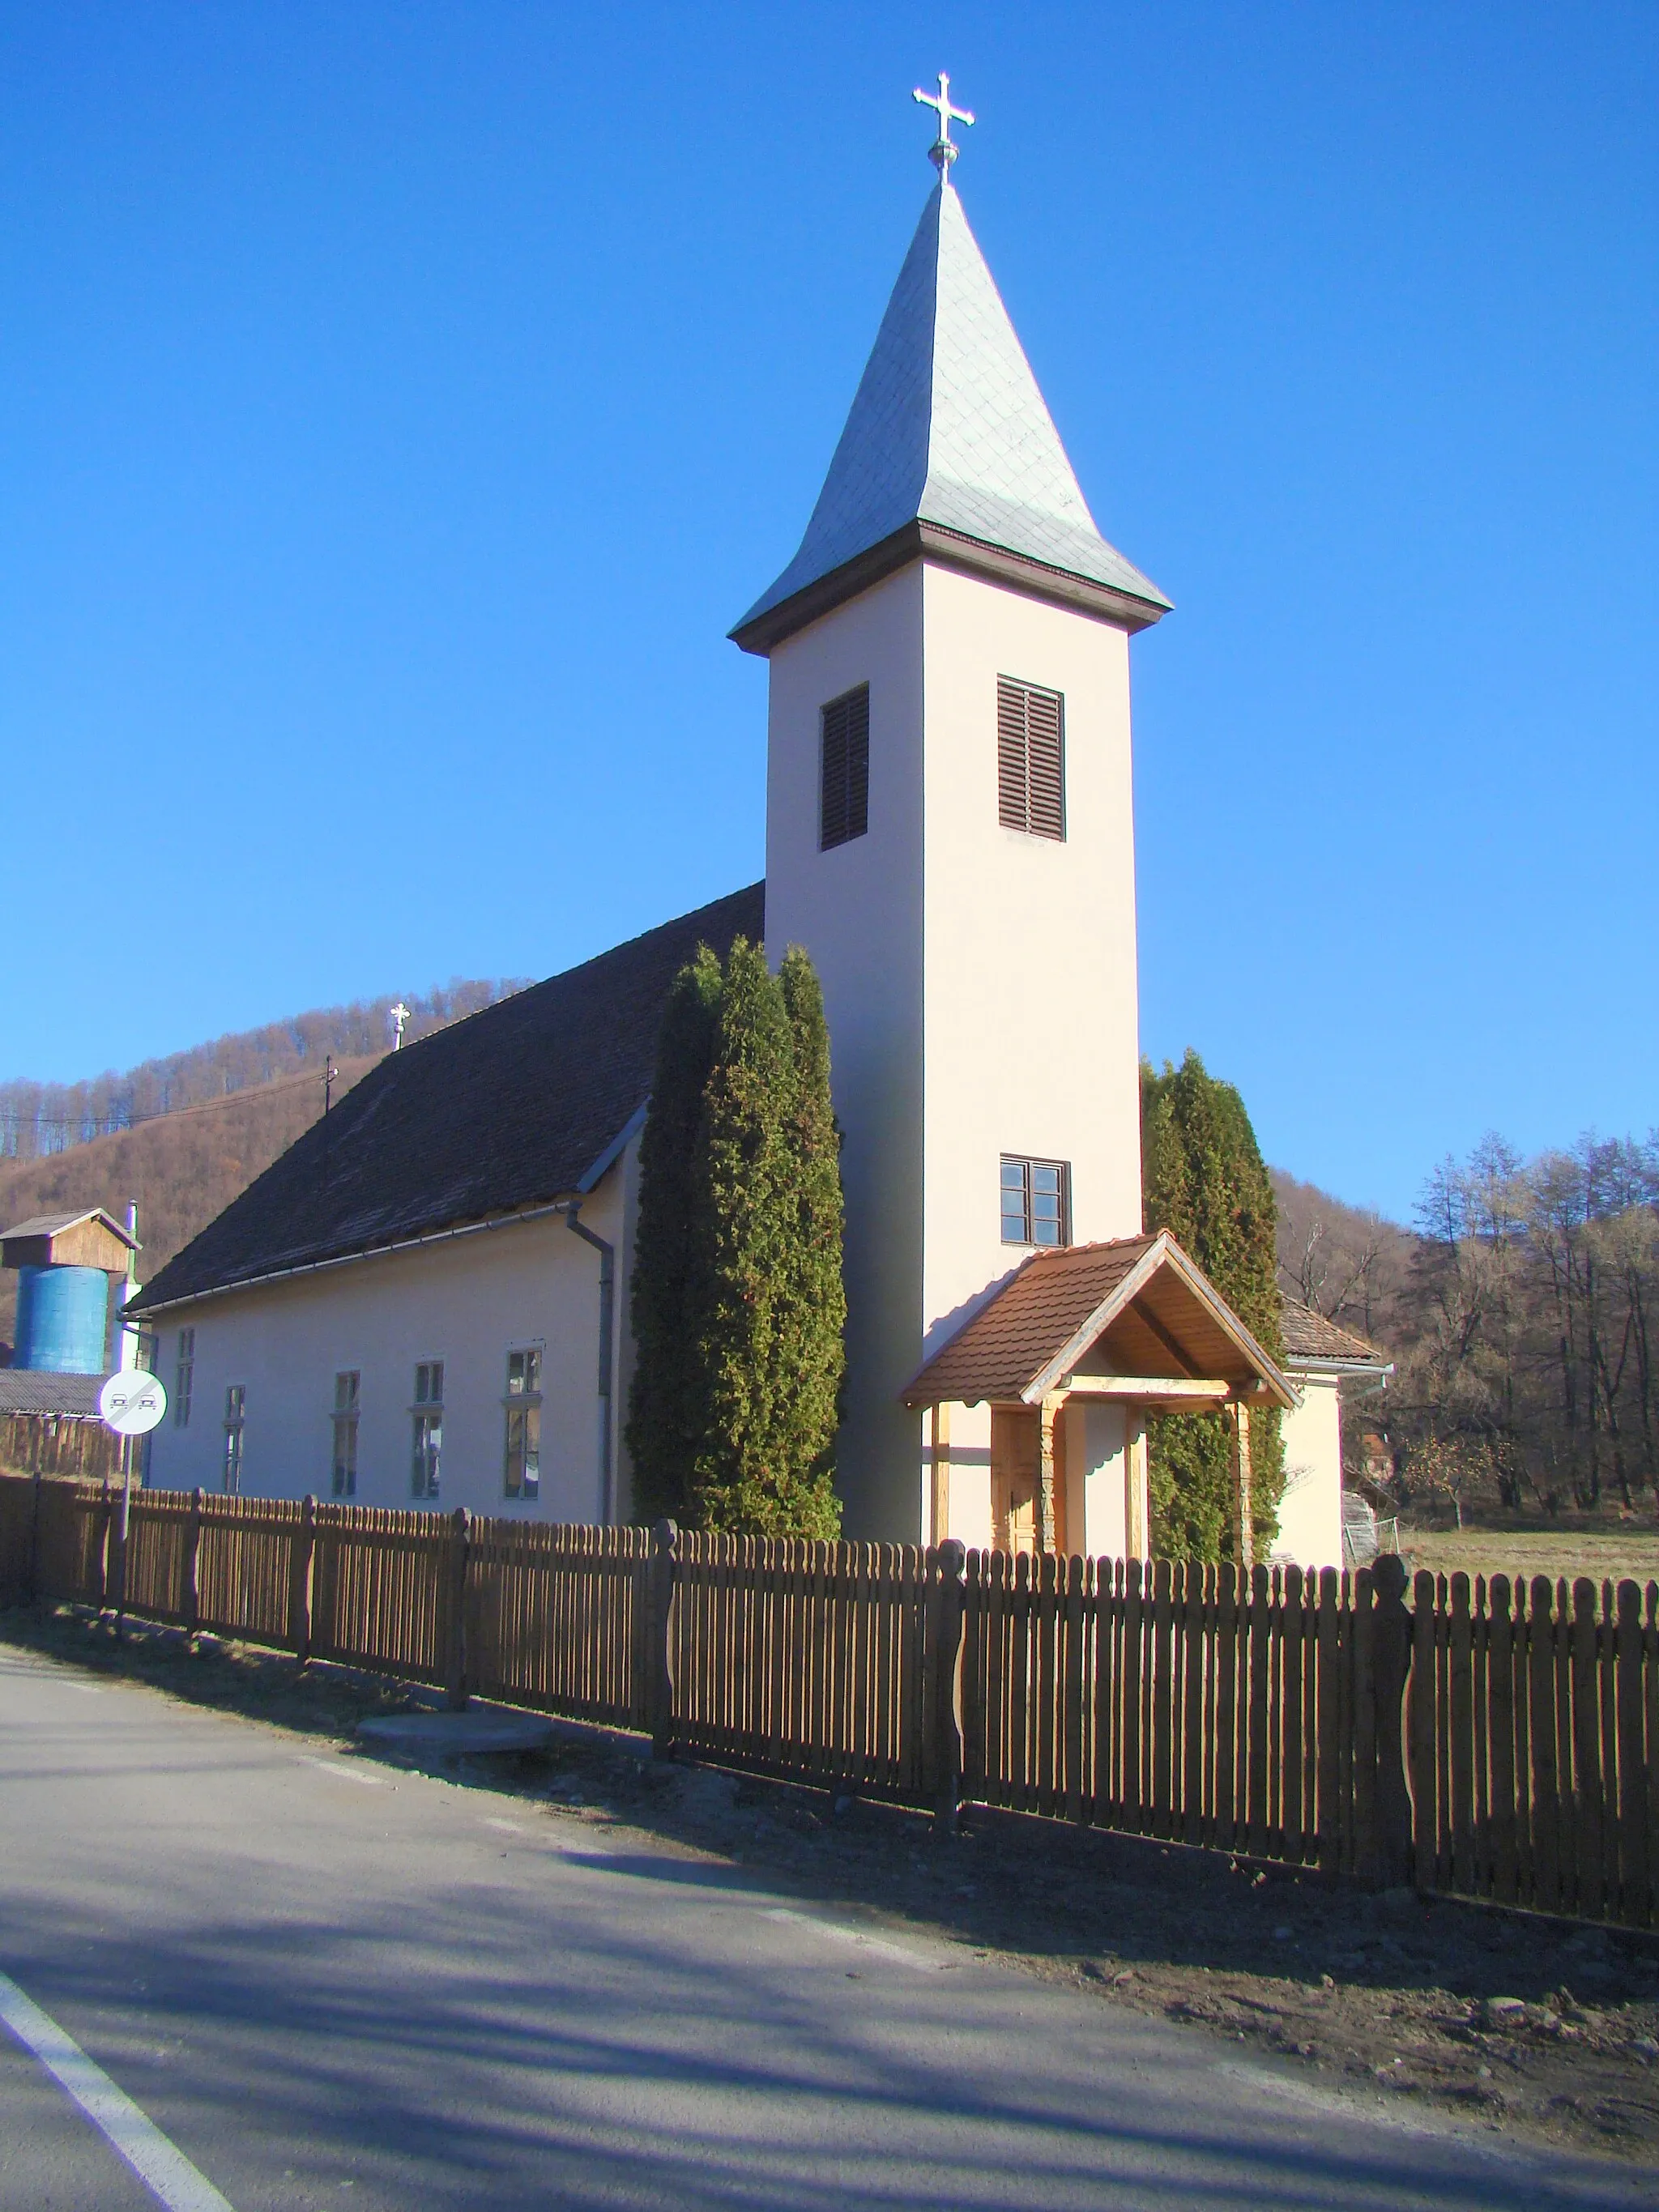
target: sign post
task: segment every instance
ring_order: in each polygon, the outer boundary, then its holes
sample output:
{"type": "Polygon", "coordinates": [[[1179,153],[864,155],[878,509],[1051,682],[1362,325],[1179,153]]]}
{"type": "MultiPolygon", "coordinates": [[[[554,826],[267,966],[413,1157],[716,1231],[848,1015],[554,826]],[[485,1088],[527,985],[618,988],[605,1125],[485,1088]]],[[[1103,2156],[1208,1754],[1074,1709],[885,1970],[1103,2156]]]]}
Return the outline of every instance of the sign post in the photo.
{"type": "Polygon", "coordinates": [[[100,1394],[100,1415],[105,1425],[122,1438],[123,1491],[119,1525],[119,1564],[116,1608],[116,1632],[118,1638],[127,1588],[128,1543],[132,1474],[132,1439],[153,1430],[163,1419],[167,1395],[159,1379],[140,1370],[128,1370],[109,1376],[100,1394]]]}

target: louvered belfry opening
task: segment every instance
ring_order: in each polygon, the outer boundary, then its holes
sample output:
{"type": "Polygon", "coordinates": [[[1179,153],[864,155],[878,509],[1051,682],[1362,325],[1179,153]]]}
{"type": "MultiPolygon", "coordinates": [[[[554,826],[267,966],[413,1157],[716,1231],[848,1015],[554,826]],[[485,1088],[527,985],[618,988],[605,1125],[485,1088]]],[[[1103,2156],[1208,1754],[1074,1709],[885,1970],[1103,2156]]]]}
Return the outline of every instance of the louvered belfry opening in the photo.
{"type": "Polygon", "coordinates": [[[1066,836],[1064,760],[1064,698],[1060,693],[1000,676],[998,681],[998,777],[1000,823],[1005,827],[1061,841],[1066,836]]]}
{"type": "Polygon", "coordinates": [[[825,851],[866,834],[868,824],[869,748],[869,686],[863,684],[826,704],[822,710],[821,802],[820,849],[825,851]]]}

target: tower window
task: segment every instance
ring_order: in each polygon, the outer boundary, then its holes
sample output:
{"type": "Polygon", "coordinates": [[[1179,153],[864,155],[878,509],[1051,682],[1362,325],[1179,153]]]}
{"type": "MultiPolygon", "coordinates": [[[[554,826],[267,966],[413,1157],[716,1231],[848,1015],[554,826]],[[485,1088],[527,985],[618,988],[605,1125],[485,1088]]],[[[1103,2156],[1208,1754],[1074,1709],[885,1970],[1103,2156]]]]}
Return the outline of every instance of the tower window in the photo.
{"type": "Polygon", "coordinates": [[[1066,836],[1064,751],[1064,699],[1061,694],[1000,676],[998,680],[998,777],[999,820],[1004,827],[1063,842],[1066,836]]]}
{"type": "Polygon", "coordinates": [[[868,820],[869,748],[869,686],[864,684],[827,704],[821,709],[821,794],[820,850],[827,850],[867,834],[868,820]]]}
{"type": "Polygon", "coordinates": [[[1001,1242],[1010,1243],[1050,1247],[1063,1246],[1070,1242],[1068,1164],[1004,1155],[1000,1165],[1001,1242]]]}

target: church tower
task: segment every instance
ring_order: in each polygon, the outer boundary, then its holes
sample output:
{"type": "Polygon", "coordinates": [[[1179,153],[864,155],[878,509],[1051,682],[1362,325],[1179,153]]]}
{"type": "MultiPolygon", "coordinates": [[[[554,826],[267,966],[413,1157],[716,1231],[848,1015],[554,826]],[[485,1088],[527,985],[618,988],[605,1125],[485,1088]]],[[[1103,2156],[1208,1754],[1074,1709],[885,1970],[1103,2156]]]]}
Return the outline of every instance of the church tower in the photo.
{"type": "MultiPolygon", "coordinates": [[[[924,1418],[900,1402],[906,1382],[1036,1246],[1137,1235],[1141,1226],[1136,946],[1127,640],[1168,611],[1169,601],[1100,536],[950,178],[948,82],[941,79],[940,182],[923,210],[799,552],[731,635],[770,663],[765,933],[775,963],[793,942],[811,953],[823,984],[843,1146],[849,1370],[836,1469],[850,1537],[915,1541],[933,1537],[924,1418]]],[[[958,1419],[952,1462],[988,1458],[989,1413],[982,1437],[958,1419]]]]}

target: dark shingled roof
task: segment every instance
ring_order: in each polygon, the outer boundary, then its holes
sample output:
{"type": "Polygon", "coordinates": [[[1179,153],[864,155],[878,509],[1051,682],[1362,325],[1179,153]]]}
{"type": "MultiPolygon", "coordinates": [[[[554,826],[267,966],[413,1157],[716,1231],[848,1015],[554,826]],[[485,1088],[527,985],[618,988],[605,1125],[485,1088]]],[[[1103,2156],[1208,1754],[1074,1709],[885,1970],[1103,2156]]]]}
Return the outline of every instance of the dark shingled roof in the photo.
{"type": "Polygon", "coordinates": [[[1330,1361],[1344,1365],[1362,1364],[1383,1369],[1390,1364],[1388,1357],[1361,1337],[1288,1296],[1282,1296],[1281,1327],[1286,1359],[1304,1363],[1330,1361]]]}
{"type": "Polygon", "coordinates": [[[755,884],[652,931],[386,1056],[300,1139],[145,1286],[132,1309],[141,1312],[280,1272],[376,1249],[442,1229],[518,1212],[586,1188],[649,1095],[661,1012],[673,978],[704,941],[724,957],[736,936],[764,938],[764,884],[755,884]]]}
{"type": "Polygon", "coordinates": [[[0,1416],[52,1414],[82,1419],[99,1419],[99,1397],[106,1376],[7,1368],[0,1370],[0,1416]]]}

